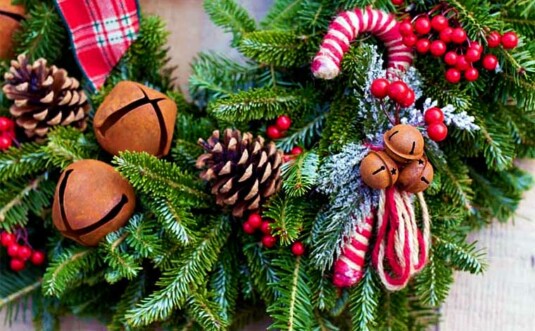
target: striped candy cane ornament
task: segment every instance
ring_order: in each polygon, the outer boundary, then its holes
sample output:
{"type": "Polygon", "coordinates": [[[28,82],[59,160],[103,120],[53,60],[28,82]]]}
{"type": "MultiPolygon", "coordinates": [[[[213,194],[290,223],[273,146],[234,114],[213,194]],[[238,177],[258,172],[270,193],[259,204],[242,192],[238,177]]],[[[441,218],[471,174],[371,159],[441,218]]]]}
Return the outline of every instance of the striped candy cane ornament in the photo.
{"type": "Polygon", "coordinates": [[[360,226],[352,237],[349,243],[344,247],[341,255],[334,264],[334,269],[333,284],[338,287],[349,287],[354,285],[360,281],[364,273],[365,257],[369,244],[369,240],[371,236],[374,223],[374,216],[371,215],[366,218],[364,223],[360,226]]]}
{"type": "Polygon", "coordinates": [[[341,62],[344,54],[348,51],[351,42],[357,37],[359,33],[370,32],[384,42],[388,52],[388,77],[395,77],[396,70],[407,70],[412,63],[413,55],[411,48],[404,45],[398,29],[398,23],[392,15],[388,13],[368,7],[365,9],[356,9],[343,12],[332,22],[322,43],[319,51],[315,57],[311,66],[314,76],[324,79],[333,79],[339,74],[341,62]]]}

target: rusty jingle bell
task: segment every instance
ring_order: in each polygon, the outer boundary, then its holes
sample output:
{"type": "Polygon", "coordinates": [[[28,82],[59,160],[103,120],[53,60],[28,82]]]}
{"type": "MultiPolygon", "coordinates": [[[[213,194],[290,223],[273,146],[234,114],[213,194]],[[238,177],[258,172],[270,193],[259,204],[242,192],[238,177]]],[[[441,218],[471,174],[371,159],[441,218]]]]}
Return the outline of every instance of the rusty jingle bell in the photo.
{"type": "Polygon", "coordinates": [[[56,188],[52,210],[52,216],[55,227],[66,237],[72,239],[85,246],[95,246],[105,236],[109,233],[115,231],[124,225],[130,218],[134,211],[136,200],[133,188],[113,167],[103,162],[95,160],[80,160],[67,167],[60,177],[56,188]]]}
{"type": "Polygon", "coordinates": [[[393,186],[396,182],[398,178],[398,169],[396,164],[384,151],[371,151],[362,161],[360,167],[360,173],[363,181],[372,188],[377,189],[384,189],[393,186]]]}
{"type": "Polygon", "coordinates": [[[406,165],[400,172],[398,180],[398,184],[401,189],[407,192],[414,193],[422,192],[428,188],[431,183],[433,179],[434,173],[433,167],[427,158],[423,157],[406,165]]]}
{"type": "Polygon", "coordinates": [[[413,126],[405,124],[399,124],[387,131],[384,135],[385,152],[395,161],[402,163],[407,163],[421,158],[424,151],[424,140],[422,134],[413,126]]]}
{"type": "Polygon", "coordinates": [[[164,94],[138,83],[130,81],[124,81],[117,84],[108,95],[98,109],[94,118],[94,129],[97,140],[103,149],[116,156],[120,151],[144,151],[155,156],[160,157],[168,155],[172,140],[177,112],[176,104],[164,94]]]}
{"type": "Polygon", "coordinates": [[[20,26],[20,22],[24,19],[25,11],[24,7],[19,5],[12,5],[10,0],[0,0],[0,59],[7,59],[13,57],[13,44],[12,39],[15,32],[20,26]]]}

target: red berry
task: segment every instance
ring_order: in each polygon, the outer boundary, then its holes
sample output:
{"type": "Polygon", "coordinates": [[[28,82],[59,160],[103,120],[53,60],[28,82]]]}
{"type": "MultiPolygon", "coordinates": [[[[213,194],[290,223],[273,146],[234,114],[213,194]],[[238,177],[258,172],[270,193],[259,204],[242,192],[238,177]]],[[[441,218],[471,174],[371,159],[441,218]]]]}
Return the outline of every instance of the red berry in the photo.
{"type": "Polygon", "coordinates": [[[274,247],[277,242],[277,238],[269,234],[268,235],[264,235],[262,238],[262,243],[266,248],[270,248],[274,247]]]}
{"type": "Polygon", "coordinates": [[[31,263],[37,266],[39,266],[43,264],[45,260],[45,254],[41,251],[34,251],[30,259],[31,263]]]}
{"type": "Polygon", "coordinates": [[[473,48],[469,48],[466,52],[465,56],[466,60],[466,61],[470,62],[470,63],[479,61],[479,60],[481,56],[481,52],[473,48]]]}
{"type": "Polygon", "coordinates": [[[457,61],[455,66],[459,71],[463,71],[468,69],[469,67],[470,69],[470,64],[466,59],[466,57],[462,55],[460,55],[457,57],[457,61]]]}
{"type": "Polygon", "coordinates": [[[247,234],[251,235],[255,233],[256,229],[247,221],[242,224],[243,231],[247,234]]]}
{"type": "Polygon", "coordinates": [[[479,76],[479,71],[475,68],[470,68],[466,70],[464,74],[466,80],[472,82],[477,80],[479,76]]]}
{"type": "Polygon", "coordinates": [[[501,38],[502,38],[500,33],[496,31],[492,31],[487,37],[487,41],[488,47],[493,48],[497,47],[499,46],[501,42],[501,38]]]}
{"type": "Polygon", "coordinates": [[[447,70],[445,74],[445,77],[447,81],[454,84],[459,82],[461,78],[461,72],[458,70],[454,68],[451,68],[447,70]]]}
{"type": "Polygon", "coordinates": [[[18,257],[23,260],[25,261],[29,259],[30,258],[32,254],[32,249],[27,246],[20,246],[18,252],[18,257]]]}
{"type": "Polygon", "coordinates": [[[291,250],[294,255],[298,256],[302,256],[305,252],[305,247],[303,243],[298,241],[292,244],[291,250]]]}
{"type": "Polygon", "coordinates": [[[371,87],[371,92],[374,97],[381,99],[385,98],[388,94],[388,88],[390,84],[390,83],[387,79],[383,78],[378,78],[373,81],[371,87]]]}
{"type": "Polygon", "coordinates": [[[269,125],[266,131],[267,136],[271,139],[274,140],[278,139],[282,137],[282,134],[278,127],[274,125],[269,125]]]}
{"type": "Polygon", "coordinates": [[[439,40],[436,40],[432,42],[430,46],[430,53],[434,56],[439,57],[443,55],[446,51],[446,45],[443,41],[439,40]]]}
{"type": "Polygon", "coordinates": [[[416,43],[418,39],[416,36],[417,35],[411,35],[403,37],[402,41],[405,46],[410,47],[414,46],[416,43]]]}
{"type": "Polygon", "coordinates": [[[2,246],[7,247],[16,241],[16,239],[15,235],[7,232],[2,232],[0,235],[0,242],[2,246]]]}
{"type": "Polygon", "coordinates": [[[427,109],[424,115],[424,120],[426,124],[441,123],[444,121],[444,115],[441,109],[437,107],[434,107],[427,109]]]}
{"type": "Polygon", "coordinates": [[[447,27],[441,31],[439,35],[439,39],[446,43],[450,43],[451,41],[451,37],[453,32],[453,28],[449,27],[447,27]]]}
{"type": "Polygon", "coordinates": [[[454,28],[451,34],[451,40],[455,43],[460,44],[464,42],[466,40],[467,36],[465,30],[459,27],[459,28],[454,28]]]}
{"type": "Polygon", "coordinates": [[[247,220],[247,221],[253,228],[254,229],[259,229],[262,224],[262,217],[257,213],[254,213],[250,214],[247,220]]]}
{"type": "Polygon", "coordinates": [[[416,51],[421,54],[424,54],[428,52],[430,47],[431,41],[430,43],[429,39],[423,38],[421,39],[419,39],[416,44],[416,51]]]}
{"type": "Polygon", "coordinates": [[[409,88],[406,93],[405,96],[404,100],[402,100],[399,102],[402,107],[410,107],[413,103],[414,105],[415,98],[415,94],[413,90],[409,88]]]}
{"type": "Polygon", "coordinates": [[[7,251],[9,256],[14,258],[18,257],[19,252],[20,248],[20,246],[15,242],[8,246],[7,251]]]}
{"type": "Polygon", "coordinates": [[[515,32],[511,31],[503,34],[501,38],[501,42],[502,46],[506,49],[514,49],[518,44],[518,37],[515,32]]]}
{"type": "Polygon", "coordinates": [[[388,89],[388,96],[393,100],[399,103],[405,99],[405,96],[409,88],[408,87],[404,82],[400,81],[396,81],[391,83],[388,89]]]}
{"type": "Polygon", "coordinates": [[[266,235],[271,234],[271,223],[267,221],[263,221],[260,227],[261,232],[266,235]]]}
{"type": "Polygon", "coordinates": [[[412,24],[411,26],[410,22],[401,22],[398,27],[399,31],[402,36],[408,36],[413,34],[412,24]]]}
{"type": "Polygon", "coordinates": [[[6,117],[0,117],[0,132],[3,132],[12,130],[14,128],[14,124],[12,120],[6,117]]]}
{"type": "Polygon", "coordinates": [[[439,32],[443,30],[448,27],[448,19],[444,16],[439,14],[439,15],[434,16],[431,21],[431,25],[434,30],[439,32]]]}
{"type": "Polygon", "coordinates": [[[458,56],[454,51],[450,51],[446,53],[444,57],[444,62],[449,65],[452,66],[456,64],[457,62],[458,56]]]}
{"type": "Polygon", "coordinates": [[[282,115],[278,117],[276,121],[276,127],[281,131],[285,131],[289,129],[291,125],[292,122],[289,116],[285,115],[282,115]]]}
{"type": "Polygon", "coordinates": [[[22,271],[25,267],[25,262],[19,259],[18,259],[15,258],[10,261],[10,267],[13,271],[18,272],[22,271]]]}
{"type": "Polygon", "coordinates": [[[423,35],[428,34],[431,30],[431,22],[428,17],[419,17],[414,23],[414,28],[417,33],[421,35],[423,35]]]}
{"type": "Polygon", "coordinates": [[[295,148],[294,146],[290,152],[290,154],[295,155],[301,155],[299,154],[303,153],[303,149],[301,147],[297,146],[295,146],[295,148]]]}
{"type": "Polygon", "coordinates": [[[471,43],[470,41],[469,48],[474,49],[480,52],[481,53],[483,52],[483,48],[481,44],[475,41],[472,41],[471,43]]]}
{"type": "Polygon", "coordinates": [[[496,56],[492,54],[488,54],[483,58],[482,65],[483,67],[488,70],[493,71],[495,70],[498,64],[498,60],[496,56]]]}
{"type": "Polygon", "coordinates": [[[443,141],[447,136],[448,132],[447,126],[443,123],[434,123],[430,125],[429,125],[427,129],[427,133],[428,133],[430,139],[437,142],[443,141]]]}
{"type": "Polygon", "coordinates": [[[283,163],[291,162],[290,161],[294,159],[293,155],[283,155],[283,163]]]}
{"type": "Polygon", "coordinates": [[[10,146],[11,148],[12,140],[10,137],[7,133],[7,132],[1,135],[0,136],[0,150],[7,150],[10,146]]]}
{"type": "Polygon", "coordinates": [[[404,0],[391,0],[391,3],[396,6],[399,6],[403,4],[404,2],[404,0]]]}

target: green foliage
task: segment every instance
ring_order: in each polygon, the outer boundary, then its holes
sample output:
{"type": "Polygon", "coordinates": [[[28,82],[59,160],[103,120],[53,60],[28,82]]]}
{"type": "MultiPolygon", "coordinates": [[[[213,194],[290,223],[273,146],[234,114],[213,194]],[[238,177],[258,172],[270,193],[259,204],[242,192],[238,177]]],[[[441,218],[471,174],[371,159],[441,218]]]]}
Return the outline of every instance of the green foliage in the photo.
{"type": "Polygon", "coordinates": [[[352,317],[352,330],[361,330],[363,331],[372,330],[374,325],[376,325],[375,319],[376,320],[378,313],[379,300],[380,296],[380,291],[374,278],[372,270],[370,265],[365,271],[362,279],[355,288],[351,289],[350,300],[350,309],[352,317]]]}
{"type": "Polygon", "coordinates": [[[291,25],[299,22],[295,19],[296,15],[302,6],[303,0],[275,0],[273,5],[261,23],[262,27],[269,29],[287,29],[293,27],[291,25]]]}
{"type": "Polygon", "coordinates": [[[310,330],[312,321],[313,311],[310,299],[311,293],[306,274],[306,261],[300,257],[295,257],[287,253],[273,261],[275,267],[277,267],[277,273],[280,281],[271,285],[276,287],[276,291],[281,294],[274,303],[268,307],[267,311],[274,320],[274,323],[268,328],[271,330],[310,330]]]}
{"type": "Polygon", "coordinates": [[[297,239],[303,226],[303,222],[307,221],[306,216],[305,204],[302,199],[287,196],[280,194],[270,199],[265,211],[263,212],[263,216],[274,220],[271,226],[273,234],[278,237],[282,245],[288,245],[297,239]]]}
{"type": "Polygon", "coordinates": [[[292,114],[310,107],[312,101],[309,91],[304,89],[290,91],[283,89],[265,87],[238,92],[226,98],[220,99],[210,104],[209,111],[216,118],[228,121],[242,122],[262,119],[266,120],[273,119],[283,114],[292,114]]]}
{"type": "Polygon", "coordinates": [[[14,37],[17,46],[15,52],[18,54],[25,53],[31,61],[41,58],[45,58],[50,64],[54,64],[64,53],[67,40],[67,33],[63,26],[63,22],[54,7],[51,3],[44,2],[43,2],[30,6],[29,17],[21,22],[21,27],[14,37]]]}
{"type": "Polygon", "coordinates": [[[316,183],[317,177],[318,176],[319,156],[313,152],[305,152],[298,156],[295,160],[286,163],[282,166],[283,186],[286,194],[290,197],[301,197],[311,190],[316,183]]]}
{"type": "Polygon", "coordinates": [[[50,163],[61,169],[65,168],[73,162],[85,159],[95,159],[98,151],[98,146],[94,138],[90,138],[79,131],[71,127],[59,126],[49,133],[47,137],[47,143],[42,149],[50,163]]]}
{"type": "Polygon", "coordinates": [[[245,33],[254,31],[256,28],[256,24],[245,9],[238,5],[235,0],[204,0],[204,7],[213,22],[217,25],[223,28],[225,32],[229,32],[233,34],[233,44],[236,45],[245,33]]]}
{"type": "Polygon", "coordinates": [[[442,260],[434,253],[437,249],[435,245],[432,250],[426,267],[416,277],[416,283],[415,287],[417,291],[417,295],[425,305],[437,307],[445,300],[449,292],[450,286],[453,281],[453,270],[442,260]]]}
{"type": "Polygon", "coordinates": [[[24,143],[18,148],[11,148],[5,152],[0,153],[0,181],[4,183],[10,180],[17,179],[27,175],[35,174],[44,171],[46,168],[47,161],[45,157],[45,153],[41,150],[41,146],[34,143],[24,143]]]}
{"type": "MultiPolygon", "coordinates": [[[[203,284],[203,279],[216,262],[220,251],[227,239],[229,234],[230,228],[226,219],[222,218],[205,230],[205,237],[196,242],[180,255],[180,258],[173,262],[173,267],[165,272],[156,284],[160,287],[140,302],[135,308],[130,310],[127,315],[128,323],[134,326],[140,326],[147,325],[157,320],[163,320],[169,317],[174,309],[184,307],[186,301],[191,295],[195,293],[199,294],[198,289],[203,284]]],[[[210,314],[210,306],[207,305],[205,313],[210,314]]],[[[204,307],[198,307],[200,310],[204,307]]]]}
{"type": "Polygon", "coordinates": [[[26,270],[16,273],[4,269],[0,271],[0,279],[2,279],[2,283],[0,287],[0,311],[5,310],[5,317],[6,321],[11,321],[15,319],[18,314],[20,308],[25,309],[28,305],[27,298],[37,290],[39,290],[41,286],[41,282],[37,274],[31,270],[26,270]]]}

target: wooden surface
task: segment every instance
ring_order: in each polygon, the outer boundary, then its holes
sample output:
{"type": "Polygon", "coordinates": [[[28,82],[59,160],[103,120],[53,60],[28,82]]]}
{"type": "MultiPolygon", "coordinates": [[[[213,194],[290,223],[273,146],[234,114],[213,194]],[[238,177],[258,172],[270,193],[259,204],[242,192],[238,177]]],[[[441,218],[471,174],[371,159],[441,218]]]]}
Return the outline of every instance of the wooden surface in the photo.
{"type": "MultiPolygon", "coordinates": [[[[459,272],[449,298],[441,310],[443,316],[441,324],[433,329],[443,331],[535,331],[535,221],[535,189],[527,193],[519,209],[514,223],[496,224],[472,236],[473,240],[479,240],[479,247],[487,247],[489,267],[485,275],[477,276],[459,272]]],[[[229,37],[211,23],[202,8],[202,0],[141,0],[141,5],[145,12],[158,14],[168,22],[168,27],[171,32],[169,43],[172,56],[172,64],[178,65],[178,83],[183,90],[187,92],[187,79],[190,72],[189,65],[198,51],[205,50],[225,51],[229,56],[240,56],[236,52],[228,50],[229,37]]],[[[104,331],[106,328],[94,321],[66,318],[63,325],[63,330],[72,331],[104,331]]],[[[241,0],[240,2],[258,18],[264,15],[273,0],[241,0]]],[[[3,317],[0,312],[0,331],[21,331],[32,330],[31,323],[17,322],[10,328],[2,325],[3,317]]],[[[521,166],[535,174],[535,161],[522,161],[521,166]]],[[[266,323],[262,321],[248,328],[249,331],[265,329],[266,323]]]]}

